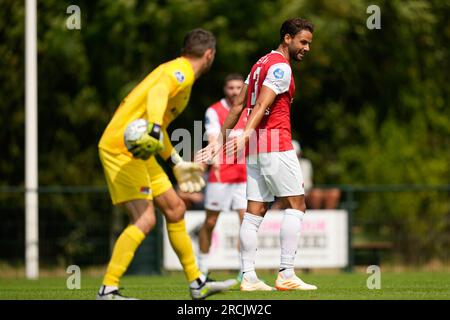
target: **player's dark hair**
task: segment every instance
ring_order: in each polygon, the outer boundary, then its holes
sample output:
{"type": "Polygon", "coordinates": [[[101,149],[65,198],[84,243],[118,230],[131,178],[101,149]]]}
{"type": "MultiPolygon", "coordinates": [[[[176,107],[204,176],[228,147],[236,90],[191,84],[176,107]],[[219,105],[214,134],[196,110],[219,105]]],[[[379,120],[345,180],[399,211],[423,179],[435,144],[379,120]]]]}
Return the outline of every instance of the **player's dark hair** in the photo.
{"type": "Polygon", "coordinates": [[[237,73],[231,73],[233,74],[228,74],[225,78],[224,84],[226,85],[229,81],[237,80],[244,81],[244,79],[242,75],[237,73]]]}
{"type": "Polygon", "coordinates": [[[216,41],[214,35],[210,32],[200,28],[198,28],[188,32],[185,37],[183,43],[181,54],[184,56],[202,57],[207,49],[215,49],[216,41]]]}
{"type": "Polygon", "coordinates": [[[314,29],[314,25],[310,22],[304,19],[298,18],[294,18],[284,21],[280,29],[280,42],[283,42],[285,35],[288,34],[292,37],[293,37],[299,32],[303,30],[307,30],[313,33],[314,29]]]}

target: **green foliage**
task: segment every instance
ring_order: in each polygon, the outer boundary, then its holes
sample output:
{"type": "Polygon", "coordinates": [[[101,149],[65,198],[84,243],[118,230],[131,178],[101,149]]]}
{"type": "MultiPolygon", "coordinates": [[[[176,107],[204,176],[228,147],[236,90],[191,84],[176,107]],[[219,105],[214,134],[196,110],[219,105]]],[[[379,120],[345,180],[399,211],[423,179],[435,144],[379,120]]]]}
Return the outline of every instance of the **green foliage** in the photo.
{"type": "Polygon", "coordinates": [[[23,4],[17,1],[0,1],[0,37],[2,40],[0,43],[0,79],[1,87],[0,91],[1,111],[0,124],[2,133],[0,137],[0,141],[2,146],[2,154],[0,162],[0,175],[1,183],[15,185],[19,184],[23,181],[24,161],[23,149],[24,131],[24,56],[24,45],[23,41],[24,29],[24,9],[23,4]]]}
{"type": "MultiPolygon", "coordinates": [[[[381,30],[369,30],[366,26],[368,0],[267,1],[183,0],[151,1],[124,0],[118,1],[79,1],[43,0],[39,3],[39,181],[41,185],[104,185],[104,178],[97,154],[97,142],[114,111],[129,90],[156,66],[178,55],[185,32],[198,26],[213,31],[218,41],[216,60],[211,71],[195,84],[189,107],[171,127],[190,127],[194,120],[202,120],[205,108],[222,96],[222,80],[227,73],[238,72],[246,75],[255,60],[277,46],[280,22],[291,16],[302,16],[312,21],[316,27],[311,51],[302,63],[293,65],[297,89],[293,105],[292,121],[294,134],[302,143],[306,156],[312,160],[315,168],[315,184],[447,184],[450,180],[448,155],[450,144],[449,78],[450,4],[444,0],[376,1],[381,9],[381,30]],[[66,9],[71,3],[80,6],[82,14],[82,30],[69,30],[65,28],[66,9]]],[[[0,164],[1,185],[23,185],[24,140],[24,2],[12,0],[2,0],[0,14],[0,82],[2,142],[3,148],[0,164]]],[[[379,232],[386,223],[390,226],[384,235],[400,243],[404,253],[410,257],[416,248],[445,257],[444,241],[448,241],[449,223],[448,194],[395,194],[391,195],[370,195],[360,202],[357,212],[369,232],[379,232]],[[432,232],[443,235],[439,240],[419,236],[432,232]]]]}

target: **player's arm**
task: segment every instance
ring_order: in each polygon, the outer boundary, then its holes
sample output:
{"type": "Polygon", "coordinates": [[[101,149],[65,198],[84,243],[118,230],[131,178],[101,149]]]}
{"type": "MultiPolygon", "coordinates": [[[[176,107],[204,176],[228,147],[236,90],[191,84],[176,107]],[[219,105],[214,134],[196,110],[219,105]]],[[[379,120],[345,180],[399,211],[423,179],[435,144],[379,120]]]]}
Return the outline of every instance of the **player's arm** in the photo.
{"type": "Polygon", "coordinates": [[[267,110],[274,102],[277,96],[278,95],[288,91],[291,83],[291,69],[289,65],[285,63],[277,63],[270,67],[262,84],[260,92],[249,116],[247,119],[247,123],[244,129],[243,135],[237,138],[236,141],[229,141],[225,147],[228,152],[238,152],[243,149],[243,148],[253,134],[263,118],[267,110]]]}
{"type": "Polygon", "coordinates": [[[246,81],[243,86],[241,90],[239,95],[231,107],[229,112],[220,130],[218,135],[215,139],[215,143],[210,139],[208,146],[198,151],[195,157],[195,162],[200,163],[207,163],[212,164],[215,162],[220,161],[218,158],[219,152],[226,141],[228,135],[238,122],[241,115],[244,109],[247,93],[248,85],[246,81]]]}
{"type": "Polygon", "coordinates": [[[163,127],[161,130],[163,134],[163,142],[164,148],[160,153],[159,151],[159,155],[164,161],[169,162],[170,160],[170,158],[173,152],[177,152],[176,151],[172,144],[168,133],[167,132],[167,128],[163,127]]]}
{"type": "Polygon", "coordinates": [[[147,94],[146,105],[147,113],[149,122],[162,126],[164,114],[167,108],[170,93],[173,89],[173,85],[168,75],[163,75],[153,87],[149,90],[147,94]]]}
{"type": "MultiPolygon", "coordinates": [[[[221,181],[220,172],[220,159],[219,157],[215,157],[211,163],[211,164],[213,171],[212,171],[216,178],[219,183],[221,181]]],[[[213,147],[215,150],[215,152],[217,152],[219,147],[219,144],[217,143],[220,133],[216,133],[218,134],[208,134],[208,145],[213,147]]],[[[204,167],[207,168],[207,166],[205,163],[204,167]]]]}
{"type": "Polygon", "coordinates": [[[221,127],[220,123],[219,118],[216,111],[212,108],[208,108],[205,114],[205,129],[208,139],[208,145],[212,145],[216,144],[217,141],[221,131],[221,127]]]}
{"type": "Polygon", "coordinates": [[[262,84],[261,90],[256,101],[254,106],[247,120],[247,123],[244,129],[244,133],[243,135],[246,141],[247,142],[251,135],[257,127],[261,121],[264,116],[266,111],[274,102],[277,95],[273,90],[266,86],[262,84]]]}
{"type": "MultiPolygon", "coordinates": [[[[220,123],[219,118],[216,111],[212,108],[208,108],[205,114],[205,128],[208,139],[208,146],[214,147],[214,152],[217,152],[219,147],[218,141],[221,130],[221,126],[220,123]]],[[[219,182],[221,181],[220,172],[219,170],[220,166],[220,162],[217,156],[211,164],[213,168],[213,173],[216,177],[219,182]]]]}
{"type": "MultiPolygon", "coordinates": [[[[166,110],[170,94],[175,88],[172,81],[168,75],[163,75],[149,90],[147,94],[146,101],[147,118],[148,122],[147,134],[143,135],[136,143],[135,147],[132,152],[135,157],[145,160],[157,153],[161,153],[164,147],[168,140],[171,148],[170,139],[166,140],[165,144],[162,138],[166,138],[162,131],[161,126],[162,126],[164,114],[166,110]]],[[[168,150],[169,153],[173,147],[168,150]]]]}
{"type": "Polygon", "coordinates": [[[291,69],[289,65],[285,63],[277,63],[270,67],[262,84],[261,89],[254,106],[247,120],[246,126],[244,130],[244,135],[246,142],[262,120],[266,111],[273,103],[277,95],[281,94],[289,90],[291,79],[291,69]]]}
{"type": "Polygon", "coordinates": [[[264,116],[266,111],[273,103],[277,95],[275,91],[268,87],[262,84],[261,90],[253,108],[248,118],[243,134],[233,139],[228,140],[224,146],[227,156],[241,152],[246,144],[247,143],[264,116]]]}
{"type": "Polygon", "coordinates": [[[178,183],[179,187],[182,192],[190,192],[188,193],[199,192],[205,186],[205,182],[203,178],[203,174],[204,168],[201,164],[185,161],[183,159],[176,150],[173,146],[171,142],[168,134],[166,128],[163,128],[163,137],[164,149],[158,154],[172,169],[175,177],[178,183]]]}
{"type": "Polygon", "coordinates": [[[231,107],[222,127],[220,135],[221,139],[219,143],[223,144],[225,141],[228,135],[238,122],[240,117],[242,113],[245,108],[245,101],[246,101],[248,85],[244,84],[239,95],[231,107]]]}

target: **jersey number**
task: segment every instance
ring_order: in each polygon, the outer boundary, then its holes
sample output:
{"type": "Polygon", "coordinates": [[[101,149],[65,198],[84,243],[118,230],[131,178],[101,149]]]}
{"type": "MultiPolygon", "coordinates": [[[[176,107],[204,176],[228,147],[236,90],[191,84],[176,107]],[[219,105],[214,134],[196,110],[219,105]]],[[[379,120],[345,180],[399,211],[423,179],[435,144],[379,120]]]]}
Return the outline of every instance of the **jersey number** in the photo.
{"type": "MultiPolygon", "coordinates": [[[[259,78],[261,67],[257,67],[254,73],[253,74],[253,80],[255,80],[254,85],[254,89],[251,96],[251,107],[253,107],[256,103],[256,101],[258,93],[258,86],[259,78]]],[[[270,111],[270,107],[265,110],[265,115],[269,115],[270,111]]],[[[249,108],[247,114],[247,116],[249,116],[251,112],[252,108],[249,108]]]]}
{"type": "Polygon", "coordinates": [[[254,85],[254,89],[251,96],[251,106],[254,106],[256,102],[258,91],[258,86],[259,78],[261,67],[257,67],[254,73],[253,74],[254,85]]]}

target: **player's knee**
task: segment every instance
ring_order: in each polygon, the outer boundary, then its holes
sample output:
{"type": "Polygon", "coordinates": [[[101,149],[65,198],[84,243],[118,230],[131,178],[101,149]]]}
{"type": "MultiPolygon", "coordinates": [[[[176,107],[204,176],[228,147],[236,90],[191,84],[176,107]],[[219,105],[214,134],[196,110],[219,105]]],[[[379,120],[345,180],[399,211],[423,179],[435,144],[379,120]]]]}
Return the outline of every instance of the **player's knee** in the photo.
{"type": "Polygon", "coordinates": [[[137,220],[135,224],[139,227],[144,234],[147,234],[155,227],[156,223],[156,219],[154,214],[149,212],[148,213],[146,212],[137,220]]]}
{"type": "Polygon", "coordinates": [[[318,198],[322,198],[323,194],[322,190],[318,189],[312,189],[309,193],[311,198],[315,198],[316,199],[318,198]]]}
{"type": "Polygon", "coordinates": [[[253,201],[249,201],[247,205],[247,212],[252,214],[260,216],[264,216],[267,211],[269,208],[269,203],[262,203],[253,201]]]}
{"type": "Polygon", "coordinates": [[[338,189],[330,189],[328,193],[328,197],[334,200],[336,200],[340,198],[340,190],[338,189]]]}
{"type": "Polygon", "coordinates": [[[266,208],[262,206],[261,207],[255,208],[254,207],[251,211],[251,213],[259,216],[264,216],[267,211],[267,208],[266,208]]]}
{"type": "Polygon", "coordinates": [[[303,197],[301,197],[299,202],[299,206],[298,210],[303,211],[301,212],[306,212],[307,207],[306,206],[306,200],[304,195],[303,197]]]}
{"type": "Polygon", "coordinates": [[[217,222],[218,217],[216,216],[208,216],[205,222],[205,226],[208,231],[212,231],[215,227],[217,222]]]}
{"type": "Polygon", "coordinates": [[[303,196],[298,196],[294,197],[290,197],[284,200],[287,202],[288,206],[287,208],[299,210],[303,212],[307,211],[306,210],[306,206],[305,197],[303,196]]]}
{"type": "Polygon", "coordinates": [[[185,218],[184,217],[184,216],[186,209],[184,202],[180,199],[179,198],[177,202],[172,204],[165,212],[166,218],[170,223],[175,223],[180,221],[185,218]]]}
{"type": "Polygon", "coordinates": [[[301,212],[306,212],[306,203],[303,201],[302,205],[301,203],[298,210],[303,211],[301,212]]]}

